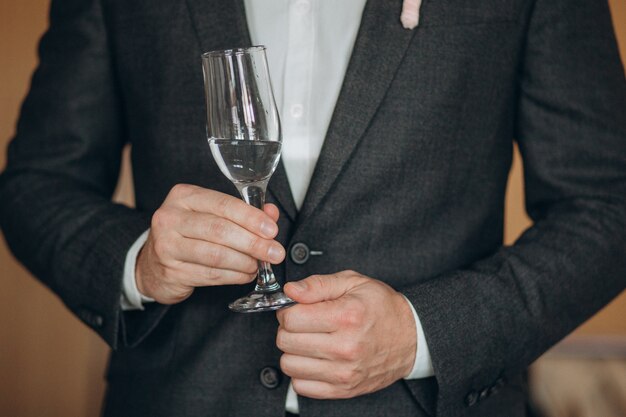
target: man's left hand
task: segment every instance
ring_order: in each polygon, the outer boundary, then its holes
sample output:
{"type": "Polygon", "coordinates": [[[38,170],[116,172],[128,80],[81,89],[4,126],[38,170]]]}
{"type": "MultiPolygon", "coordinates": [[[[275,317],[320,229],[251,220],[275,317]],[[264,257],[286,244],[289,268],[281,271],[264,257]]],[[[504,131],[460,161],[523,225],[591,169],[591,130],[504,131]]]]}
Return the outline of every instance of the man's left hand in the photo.
{"type": "Polygon", "coordinates": [[[302,396],[319,399],[350,398],[382,389],[411,373],[416,353],[416,327],[411,308],[402,295],[384,283],[351,271],[328,275],[315,275],[300,281],[287,283],[284,288],[285,293],[300,304],[276,312],[280,324],[277,335],[277,347],[284,352],[280,362],[283,372],[291,377],[294,390],[302,396]]]}

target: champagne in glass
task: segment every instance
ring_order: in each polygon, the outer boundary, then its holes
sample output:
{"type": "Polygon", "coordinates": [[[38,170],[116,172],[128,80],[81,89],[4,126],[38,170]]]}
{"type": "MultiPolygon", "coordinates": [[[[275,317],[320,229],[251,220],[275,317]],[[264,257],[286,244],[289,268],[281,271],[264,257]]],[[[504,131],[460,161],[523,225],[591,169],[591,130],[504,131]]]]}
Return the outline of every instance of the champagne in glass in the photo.
{"type": "MultiPolygon", "coordinates": [[[[207,113],[207,136],[212,154],[223,174],[236,186],[244,200],[255,207],[263,209],[267,184],[279,161],[282,141],[280,122],[272,90],[265,54],[265,47],[261,46],[208,52],[202,55],[207,113]]],[[[294,301],[285,295],[276,279],[269,263],[259,261],[256,285],[253,292],[229,304],[230,309],[237,312],[254,312],[275,310],[294,304],[294,301]]]]}

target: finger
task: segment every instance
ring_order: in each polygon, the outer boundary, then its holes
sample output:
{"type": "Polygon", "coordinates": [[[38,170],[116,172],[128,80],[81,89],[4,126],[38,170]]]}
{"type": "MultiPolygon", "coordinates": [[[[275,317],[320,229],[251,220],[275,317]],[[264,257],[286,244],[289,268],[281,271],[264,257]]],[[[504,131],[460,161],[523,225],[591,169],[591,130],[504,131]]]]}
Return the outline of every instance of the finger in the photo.
{"type": "Polygon", "coordinates": [[[279,209],[274,204],[268,203],[264,205],[264,212],[271,217],[274,221],[275,222],[277,222],[279,218],[279,209]]]}
{"type": "Polygon", "coordinates": [[[177,231],[184,237],[206,241],[225,246],[247,255],[255,259],[266,261],[276,264],[282,262],[286,253],[284,248],[276,241],[265,239],[226,219],[209,214],[193,212],[189,212],[183,216],[177,231]]]}
{"type": "Polygon", "coordinates": [[[202,265],[191,263],[182,262],[175,268],[177,272],[175,278],[180,280],[180,284],[185,286],[196,287],[227,285],[242,285],[252,282],[256,276],[256,272],[251,273],[247,273],[225,269],[213,268],[202,265]]]}
{"type": "Polygon", "coordinates": [[[257,261],[253,258],[245,254],[224,246],[196,239],[181,238],[169,244],[170,248],[161,250],[170,251],[164,258],[174,259],[174,262],[185,262],[202,265],[212,268],[233,270],[249,274],[257,270],[257,261]]]}
{"type": "Polygon", "coordinates": [[[333,359],[336,357],[335,353],[337,344],[335,342],[337,338],[327,333],[290,333],[280,326],[276,338],[276,345],[284,353],[293,355],[304,356],[311,358],[324,359],[333,359]]]}
{"type": "Polygon", "coordinates": [[[174,187],[168,196],[170,198],[189,210],[205,213],[210,213],[227,219],[243,227],[251,232],[267,238],[274,238],[278,232],[278,228],[275,221],[263,211],[249,205],[239,198],[230,195],[196,186],[185,184],[179,184],[174,187]]]}
{"type": "Polygon", "coordinates": [[[339,330],[341,323],[341,314],[337,305],[333,302],[323,302],[312,304],[298,304],[288,309],[282,309],[277,312],[278,321],[285,330],[296,333],[327,333],[339,330]]]}
{"type": "Polygon", "coordinates": [[[300,379],[313,380],[327,382],[333,382],[335,369],[337,368],[337,364],[335,362],[328,360],[290,354],[284,353],[280,359],[280,365],[281,369],[284,373],[292,378],[300,379]]]}
{"type": "Polygon", "coordinates": [[[292,379],[292,382],[294,390],[298,395],[314,399],[342,399],[351,398],[352,396],[349,391],[340,388],[328,382],[302,379],[292,379]]]}
{"type": "Polygon", "coordinates": [[[326,275],[314,275],[302,280],[287,283],[284,288],[284,292],[291,298],[299,303],[305,304],[309,304],[338,299],[350,290],[363,282],[363,278],[357,273],[350,271],[345,271],[336,274],[326,275]]]}

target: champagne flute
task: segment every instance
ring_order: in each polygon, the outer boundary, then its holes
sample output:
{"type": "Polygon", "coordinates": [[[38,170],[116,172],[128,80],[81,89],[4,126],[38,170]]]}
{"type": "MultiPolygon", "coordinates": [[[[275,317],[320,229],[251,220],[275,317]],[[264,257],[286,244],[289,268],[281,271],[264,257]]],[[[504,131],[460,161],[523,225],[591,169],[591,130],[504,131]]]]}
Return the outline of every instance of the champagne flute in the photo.
{"type": "MultiPolygon", "coordinates": [[[[234,184],[245,201],[256,208],[263,209],[267,184],[279,161],[282,138],[280,122],[269,76],[264,45],[209,52],[202,54],[207,114],[207,135],[211,152],[221,171],[234,184]]],[[[269,263],[259,261],[255,290],[248,295],[229,304],[231,310],[244,313],[276,310],[296,303],[284,294],[272,271],[269,263]]]]}

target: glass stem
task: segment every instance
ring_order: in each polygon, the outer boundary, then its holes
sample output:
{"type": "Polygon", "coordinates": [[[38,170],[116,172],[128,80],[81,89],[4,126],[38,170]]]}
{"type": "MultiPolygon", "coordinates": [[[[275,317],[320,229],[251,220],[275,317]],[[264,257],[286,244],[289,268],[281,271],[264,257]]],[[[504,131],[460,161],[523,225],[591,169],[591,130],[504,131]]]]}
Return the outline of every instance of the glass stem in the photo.
{"type": "MultiPolygon", "coordinates": [[[[265,200],[265,196],[268,180],[263,181],[243,184],[235,184],[245,202],[254,207],[263,210],[265,200]]],[[[255,291],[260,292],[275,292],[281,288],[277,281],[269,263],[262,261],[258,261],[258,267],[255,291]]]]}

